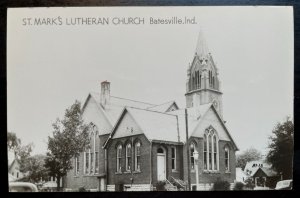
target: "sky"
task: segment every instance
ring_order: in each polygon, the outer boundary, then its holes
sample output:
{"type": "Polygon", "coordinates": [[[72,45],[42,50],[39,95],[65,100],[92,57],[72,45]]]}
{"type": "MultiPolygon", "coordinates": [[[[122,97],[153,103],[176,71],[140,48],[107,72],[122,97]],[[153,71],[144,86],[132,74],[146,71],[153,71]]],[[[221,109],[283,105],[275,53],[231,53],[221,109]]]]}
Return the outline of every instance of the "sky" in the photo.
{"type": "Polygon", "coordinates": [[[8,131],[16,133],[24,145],[33,141],[35,146],[33,154],[45,153],[47,149],[47,137],[53,133],[52,123],[58,118],[63,118],[65,109],[69,107],[77,100],[84,102],[90,92],[100,92],[100,82],[107,80],[111,82],[111,95],[157,104],[175,100],[181,108],[185,108],[185,99],[187,68],[194,55],[199,32],[201,30],[219,71],[219,79],[222,83],[221,90],[223,94],[223,117],[232,136],[241,151],[251,147],[266,153],[270,135],[276,123],[284,121],[287,115],[293,117],[293,53],[293,7],[236,7],[152,7],[70,8],[8,8],[7,45],[7,124],[8,131]],[[145,20],[145,24],[67,25],[66,20],[88,17],[106,17],[110,19],[117,18],[139,17],[145,20]],[[149,24],[150,17],[157,19],[182,18],[195,18],[196,24],[149,24]],[[54,19],[60,16],[64,24],[24,25],[24,18],[31,18],[32,21],[45,18],[54,19]]]}

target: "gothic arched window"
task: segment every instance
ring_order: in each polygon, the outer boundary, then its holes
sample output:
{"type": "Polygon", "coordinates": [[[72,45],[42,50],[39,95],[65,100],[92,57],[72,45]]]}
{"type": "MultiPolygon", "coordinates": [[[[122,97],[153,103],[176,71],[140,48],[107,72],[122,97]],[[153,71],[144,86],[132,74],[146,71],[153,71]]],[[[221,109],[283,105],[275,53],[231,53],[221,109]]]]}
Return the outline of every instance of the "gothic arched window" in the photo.
{"type": "Polygon", "coordinates": [[[195,145],[196,144],[192,143],[190,145],[190,157],[191,169],[194,169],[195,162],[193,154],[195,150],[195,145]]]}
{"type": "Polygon", "coordinates": [[[131,144],[127,144],[126,147],[126,171],[130,171],[131,169],[131,157],[132,153],[131,148],[131,144]]]}
{"type": "Polygon", "coordinates": [[[140,142],[136,142],[138,143],[135,143],[135,171],[140,171],[141,160],[139,159],[141,158],[140,149],[141,145],[140,142]]]}
{"type": "Polygon", "coordinates": [[[205,170],[219,170],[219,154],[218,137],[214,129],[210,127],[209,129],[206,129],[203,139],[204,143],[203,155],[204,159],[203,161],[205,170]]]}
{"type": "Polygon", "coordinates": [[[200,83],[199,87],[201,88],[201,74],[200,77],[200,83]]]}
{"type": "Polygon", "coordinates": [[[120,172],[122,171],[122,165],[121,161],[122,157],[122,145],[118,145],[117,150],[117,157],[116,155],[117,159],[117,165],[116,169],[118,169],[115,171],[120,172]]]}
{"type": "Polygon", "coordinates": [[[98,130],[97,126],[95,124],[91,123],[89,127],[90,132],[89,137],[89,146],[84,153],[84,174],[95,174],[99,173],[99,153],[97,147],[97,143],[96,141],[99,133],[98,130]]]}
{"type": "Polygon", "coordinates": [[[225,171],[228,172],[230,171],[230,167],[229,154],[229,148],[226,146],[224,150],[225,152],[225,171]]]}
{"type": "Polygon", "coordinates": [[[208,135],[204,134],[204,148],[203,149],[204,153],[203,157],[205,158],[203,160],[204,164],[204,169],[207,170],[207,136],[208,135]]]}

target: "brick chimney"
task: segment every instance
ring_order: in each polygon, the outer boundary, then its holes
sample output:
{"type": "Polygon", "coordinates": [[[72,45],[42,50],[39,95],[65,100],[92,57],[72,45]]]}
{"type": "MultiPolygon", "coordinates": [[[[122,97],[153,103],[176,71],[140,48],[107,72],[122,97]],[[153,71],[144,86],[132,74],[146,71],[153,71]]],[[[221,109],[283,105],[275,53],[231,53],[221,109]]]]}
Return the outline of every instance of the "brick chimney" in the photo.
{"type": "Polygon", "coordinates": [[[101,89],[100,102],[103,108],[105,108],[109,105],[110,97],[110,82],[106,81],[102,81],[104,82],[101,82],[101,89]]]}

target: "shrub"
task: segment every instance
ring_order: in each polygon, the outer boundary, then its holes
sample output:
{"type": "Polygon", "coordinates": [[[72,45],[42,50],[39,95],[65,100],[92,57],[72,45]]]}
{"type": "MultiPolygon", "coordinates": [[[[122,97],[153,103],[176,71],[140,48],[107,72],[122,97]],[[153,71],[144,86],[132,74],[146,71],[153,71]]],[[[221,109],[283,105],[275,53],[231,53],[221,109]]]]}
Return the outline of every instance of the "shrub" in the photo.
{"type": "Polygon", "coordinates": [[[233,190],[243,190],[244,186],[245,185],[241,182],[236,182],[234,186],[233,190]]]}
{"type": "Polygon", "coordinates": [[[246,183],[244,187],[249,190],[249,189],[253,189],[255,186],[255,185],[252,179],[250,178],[249,178],[245,180],[245,184],[246,183]]]}
{"type": "Polygon", "coordinates": [[[166,191],[165,186],[166,183],[163,181],[159,181],[156,185],[156,190],[159,191],[166,191]]]}
{"type": "Polygon", "coordinates": [[[228,181],[224,181],[218,178],[217,180],[213,185],[212,190],[217,191],[226,191],[230,190],[230,183],[228,181]]]}
{"type": "Polygon", "coordinates": [[[79,192],[88,192],[85,188],[84,186],[83,186],[79,188],[78,191],[79,192]]]}

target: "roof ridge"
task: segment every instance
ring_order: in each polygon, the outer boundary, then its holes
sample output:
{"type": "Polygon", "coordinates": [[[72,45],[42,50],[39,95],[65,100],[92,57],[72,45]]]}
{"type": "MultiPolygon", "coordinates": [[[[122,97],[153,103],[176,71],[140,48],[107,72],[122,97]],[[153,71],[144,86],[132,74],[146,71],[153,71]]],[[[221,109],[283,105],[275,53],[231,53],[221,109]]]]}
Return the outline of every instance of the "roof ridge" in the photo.
{"type": "Polygon", "coordinates": [[[175,116],[175,117],[178,115],[171,114],[164,112],[157,111],[146,109],[139,108],[135,107],[125,106],[126,108],[130,108],[140,110],[151,112],[163,114],[168,115],[175,116]]]}
{"type": "Polygon", "coordinates": [[[163,105],[168,103],[175,102],[175,100],[171,100],[171,101],[166,102],[156,105],[148,107],[147,109],[159,106],[163,105]]]}
{"type": "MultiPolygon", "coordinates": [[[[144,102],[137,100],[130,99],[116,96],[112,96],[112,94],[110,97],[121,99],[130,101],[135,102],[141,103],[149,105],[154,105],[152,106],[156,105],[156,104],[145,102],[144,102]]],[[[101,93],[95,91],[91,91],[88,93],[99,94],[101,93]]]]}
{"type": "Polygon", "coordinates": [[[125,98],[115,96],[111,96],[109,97],[117,98],[125,100],[134,101],[132,102],[137,102],[150,105],[154,105],[154,104],[146,102],[144,102],[136,100],[125,98]]]}

